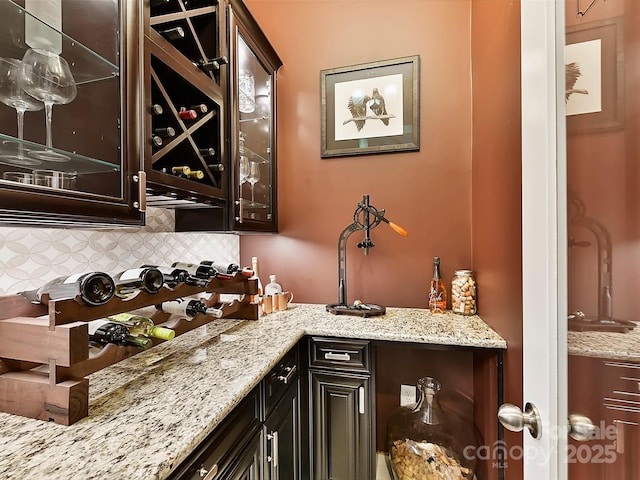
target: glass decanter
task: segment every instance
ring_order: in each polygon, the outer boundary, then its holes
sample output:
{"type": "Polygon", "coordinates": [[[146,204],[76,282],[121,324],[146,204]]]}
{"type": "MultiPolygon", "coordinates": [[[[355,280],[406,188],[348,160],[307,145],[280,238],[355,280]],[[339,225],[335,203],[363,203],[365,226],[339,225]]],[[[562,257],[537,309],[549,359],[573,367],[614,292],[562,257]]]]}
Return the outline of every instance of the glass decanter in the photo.
{"type": "Polygon", "coordinates": [[[415,405],[400,407],[391,413],[387,426],[387,444],[390,461],[390,467],[395,480],[465,480],[474,478],[475,464],[475,439],[472,421],[457,415],[451,415],[444,411],[440,405],[438,394],[442,385],[433,377],[423,377],[418,380],[419,400],[415,405]]]}

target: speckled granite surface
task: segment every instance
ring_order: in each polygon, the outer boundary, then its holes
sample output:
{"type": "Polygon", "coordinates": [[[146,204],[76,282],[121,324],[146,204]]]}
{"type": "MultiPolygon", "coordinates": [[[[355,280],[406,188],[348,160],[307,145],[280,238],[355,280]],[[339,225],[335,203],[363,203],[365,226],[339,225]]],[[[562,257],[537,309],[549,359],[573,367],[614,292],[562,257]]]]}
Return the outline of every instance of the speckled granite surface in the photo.
{"type": "Polygon", "coordinates": [[[570,355],[575,355],[595,357],[614,360],[627,360],[640,361],[640,326],[637,326],[633,329],[624,333],[602,332],[568,332],[568,351],[570,355]]]}
{"type": "Polygon", "coordinates": [[[503,349],[507,343],[478,317],[464,317],[450,313],[431,315],[427,310],[388,308],[385,316],[367,318],[331,315],[325,311],[324,305],[293,305],[288,311],[268,315],[256,321],[218,320],[91,375],[89,416],[70,427],[0,413],[0,479],[34,478],[62,480],[117,479],[162,479],[192,451],[304,334],[503,349]]]}

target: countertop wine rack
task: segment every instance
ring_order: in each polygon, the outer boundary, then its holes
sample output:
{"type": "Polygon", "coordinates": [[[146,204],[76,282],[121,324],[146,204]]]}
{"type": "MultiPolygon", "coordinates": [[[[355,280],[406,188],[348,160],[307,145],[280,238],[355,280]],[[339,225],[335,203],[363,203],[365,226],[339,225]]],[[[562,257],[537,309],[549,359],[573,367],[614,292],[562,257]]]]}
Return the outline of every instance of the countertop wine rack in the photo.
{"type": "MultiPolygon", "coordinates": [[[[92,307],[84,306],[74,299],[48,300],[48,304],[33,304],[20,295],[0,297],[0,411],[66,425],[70,425],[87,416],[89,400],[89,380],[86,376],[141,352],[141,348],[109,344],[96,354],[90,353],[87,322],[119,313],[133,311],[175,299],[205,293],[242,295],[240,300],[216,305],[223,310],[223,318],[256,320],[258,316],[258,304],[251,302],[251,295],[257,294],[257,279],[238,275],[229,280],[213,279],[204,287],[181,284],[172,289],[165,287],[155,295],[140,291],[135,297],[125,300],[115,297],[104,305],[92,307]]],[[[152,317],[155,324],[171,328],[179,335],[214,320],[214,317],[199,314],[190,320],[158,311],[152,317]]],[[[153,338],[154,345],[163,341],[153,338]]]]}

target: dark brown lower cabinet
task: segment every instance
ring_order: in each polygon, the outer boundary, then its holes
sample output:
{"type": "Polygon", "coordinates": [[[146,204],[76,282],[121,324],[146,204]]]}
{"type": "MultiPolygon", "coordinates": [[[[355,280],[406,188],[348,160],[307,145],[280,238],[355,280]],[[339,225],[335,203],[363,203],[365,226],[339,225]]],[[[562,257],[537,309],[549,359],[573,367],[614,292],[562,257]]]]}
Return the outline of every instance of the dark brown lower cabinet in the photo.
{"type": "Polygon", "coordinates": [[[312,476],[313,480],[370,480],[374,478],[375,466],[375,427],[374,422],[375,414],[372,373],[369,369],[371,353],[369,347],[369,342],[356,340],[350,341],[314,337],[310,339],[309,385],[310,389],[310,418],[309,431],[312,476]]]}
{"type": "Polygon", "coordinates": [[[271,414],[265,421],[266,433],[266,463],[265,480],[299,480],[303,478],[300,471],[301,461],[301,438],[299,382],[297,380],[288,389],[271,414]]]}

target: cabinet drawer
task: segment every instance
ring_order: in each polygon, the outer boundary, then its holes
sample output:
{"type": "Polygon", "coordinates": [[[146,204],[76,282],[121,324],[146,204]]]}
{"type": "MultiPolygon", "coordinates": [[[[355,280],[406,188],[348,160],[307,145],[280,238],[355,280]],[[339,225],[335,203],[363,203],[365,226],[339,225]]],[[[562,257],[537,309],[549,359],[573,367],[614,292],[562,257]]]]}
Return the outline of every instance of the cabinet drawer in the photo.
{"type": "Polygon", "coordinates": [[[609,379],[604,395],[603,402],[604,407],[615,413],[616,417],[628,421],[640,422],[640,364],[636,363],[620,361],[604,361],[605,373],[604,378],[609,379]]]}
{"type": "Polygon", "coordinates": [[[265,407],[265,418],[267,418],[270,414],[289,387],[298,381],[300,369],[297,344],[291,351],[287,353],[269,373],[264,377],[265,407]]]}
{"type": "Polygon", "coordinates": [[[254,389],[225,419],[199,447],[168,477],[172,480],[200,480],[214,468],[220,473],[212,478],[216,479],[226,470],[230,468],[245,449],[250,441],[261,431],[262,427],[260,421],[261,414],[260,389],[254,389]]]}
{"type": "Polygon", "coordinates": [[[371,373],[370,348],[370,342],[365,340],[325,338],[326,337],[311,337],[309,352],[310,357],[309,362],[310,367],[328,368],[334,370],[341,370],[371,373]]]}

